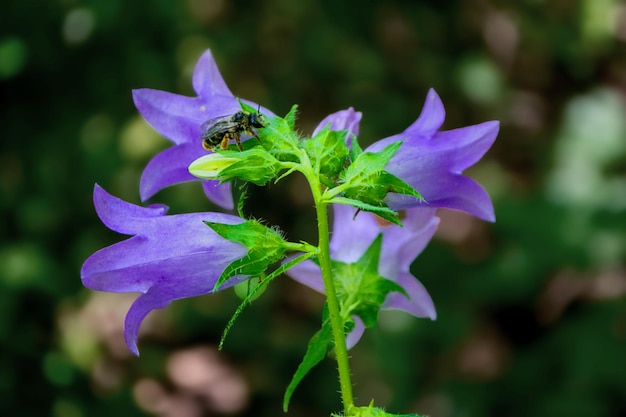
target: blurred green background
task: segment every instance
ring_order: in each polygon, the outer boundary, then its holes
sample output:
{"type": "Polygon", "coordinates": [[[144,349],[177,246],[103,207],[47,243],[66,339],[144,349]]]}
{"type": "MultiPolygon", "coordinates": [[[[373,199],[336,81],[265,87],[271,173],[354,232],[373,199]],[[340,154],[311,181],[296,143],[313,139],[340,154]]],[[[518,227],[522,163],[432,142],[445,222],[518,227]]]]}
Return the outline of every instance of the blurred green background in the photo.
{"type": "MultiPolygon", "coordinates": [[[[351,351],[356,395],[362,405],[373,398],[393,412],[417,412],[437,417],[509,416],[626,416],[626,4],[617,0],[490,0],[354,2],[335,1],[103,0],[9,1],[0,4],[0,415],[65,417],[128,416],[281,416],[282,393],[318,326],[322,297],[288,279],[279,280],[241,316],[221,354],[214,347],[238,299],[230,292],[181,301],[153,314],[143,323],[140,358],[131,357],[122,341],[123,318],[135,295],[95,293],[81,287],[79,271],[83,260],[95,250],[123,239],[98,222],[90,197],[96,181],[115,195],[137,204],[139,175],[150,157],[169,144],[142,121],[132,104],[131,89],[145,87],[192,95],[190,76],[197,57],[210,47],[232,92],[284,115],[294,102],[300,105],[299,129],[308,134],[326,114],[352,106],[363,113],[360,140],[362,146],[405,129],[419,114],[428,88],[435,87],[447,108],[445,130],[496,119],[502,122],[499,138],[484,160],[467,172],[487,188],[494,201],[498,222],[489,225],[459,213],[443,212],[439,234],[412,267],[434,298],[439,318],[433,322],[393,313],[381,314],[380,324],[351,351]]],[[[313,212],[297,176],[265,189],[252,189],[250,213],[282,227],[291,240],[314,239],[313,212]]],[[[288,416],[323,416],[340,409],[334,364],[328,360],[312,372],[296,392],[288,416]]],[[[150,201],[168,204],[172,213],[215,209],[203,196],[198,182],[165,189],[150,201]]]]}

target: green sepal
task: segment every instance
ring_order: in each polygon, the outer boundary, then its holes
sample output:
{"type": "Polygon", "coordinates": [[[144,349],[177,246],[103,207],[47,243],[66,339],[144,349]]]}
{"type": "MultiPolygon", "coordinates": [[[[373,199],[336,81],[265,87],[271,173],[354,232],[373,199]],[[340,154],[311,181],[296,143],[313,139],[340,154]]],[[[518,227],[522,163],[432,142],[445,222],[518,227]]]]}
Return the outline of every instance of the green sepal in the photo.
{"type": "Polygon", "coordinates": [[[282,162],[299,162],[298,148],[300,140],[300,136],[294,131],[297,106],[294,105],[285,118],[275,117],[271,118],[267,118],[267,125],[262,129],[258,130],[259,135],[263,142],[263,147],[269,152],[278,160],[282,162]]]}
{"type": "Polygon", "coordinates": [[[325,305],[321,329],[311,338],[308,344],[306,353],[303,358],[286,390],[283,401],[283,411],[287,412],[290,399],[296,388],[309,371],[326,357],[332,344],[332,329],[329,317],[327,311],[327,307],[325,305]]]}
{"type": "MultiPolygon", "coordinates": [[[[295,129],[295,123],[298,106],[297,104],[294,104],[289,111],[282,120],[286,122],[288,128],[292,131],[295,129]]],[[[257,112],[257,109],[245,103],[238,99],[239,102],[243,110],[250,113],[257,112]]],[[[271,119],[270,117],[264,116],[267,119],[271,119]]]]}
{"type": "Polygon", "coordinates": [[[400,220],[398,213],[394,210],[385,205],[379,206],[366,203],[362,201],[343,197],[335,197],[329,202],[339,204],[350,205],[359,209],[360,210],[370,212],[375,214],[387,221],[402,227],[403,226],[400,220]]]}
{"type": "Polygon", "coordinates": [[[223,182],[236,178],[262,186],[272,179],[276,178],[282,169],[280,162],[260,146],[257,146],[244,151],[219,151],[220,154],[226,157],[235,158],[240,160],[232,164],[221,170],[216,178],[223,182]]]}
{"type": "Polygon", "coordinates": [[[254,220],[249,220],[239,224],[232,225],[220,223],[204,222],[217,233],[224,238],[230,241],[240,243],[245,246],[248,250],[247,254],[243,257],[234,261],[225,268],[214,286],[213,291],[217,291],[221,285],[234,276],[241,275],[253,277],[262,276],[269,266],[281,259],[285,252],[287,243],[276,229],[269,228],[254,220]]]}
{"type": "Polygon", "coordinates": [[[415,414],[395,414],[386,412],[384,409],[373,406],[373,399],[368,406],[362,407],[352,407],[345,416],[343,415],[332,413],[330,417],[428,417],[415,414]]]}
{"type": "Polygon", "coordinates": [[[295,122],[297,113],[298,105],[294,104],[291,108],[287,115],[285,115],[284,120],[286,121],[287,125],[292,131],[295,130],[295,122]]]}
{"type": "MultiPolygon", "coordinates": [[[[270,117],[263,115],[264,119],[267,124],[262,128],[255,129],[261,141],[261,146],[282,162],[297,162],[298,158],[294,150],[297,148],[300,138],[295,132],[295,123],[298,105],[293,105],[290,110],[284,118],[278,117],[270,117]]],[[[238,100],[243,110],[250,113],[257,112],[257,109],[238,100]]]]}
{"type": "Polygon", "coordinates": [[[412,196],[422,200],[422,197],[418,191],[402,180],[388,172],[384,169],[386,165],[396,153],[402,144],[401,142],[395,142],[385,147],[381,152],[363,152],[358,154],[352,163],[341,174],[342,192],[345,197],[364,202],[373,206],[379,206],[383,205],[382,201],[389,192],[412,196]]]}
{"type": "Polygon", "coordinates": [[[258,108],[253,107],[248,104],[244,102],[239,98],[237,98],[237,100],[239,104],[243,111],[250,113],[256,113],[258,110],[258,108]]]}
{"type": "Polygon", "coordinates": [[[248,195],[247,188],[247,183],[243,182],[242,181],[239,185],[238,190],[236,210],[239,217],[244,218],[246,217],[244,213],[244,202],[248,195]]]}
{"type": "Polygon", "coordinates": [[[379,152],[362,152],[358,154],[351,165],[344,171],[343,176],[344,180],[347,182],[364,177],[369,177],[373,173],[383,171],[385,166],[396,153],[402,144],[401,142],[394,142],[387,146],[379,152]]]}
{"type": "Polygon", "coordinates": [[[337,295],[341,308],[341,316],[347,318],[352,315],[360,317],[367,329],[374,326],[378,319],[378,313],[388,294],[392,292],[399,292],[409,297],[404,288],[395,282],[380,276],[378,268],[382,246],[382,235],[380,233],[357,262],[349,264],[333,260],[332,264],[337,295]]]}
{"type": "Polygon", "coordinates": [[[347,134],[347,130],[330,130],[330,123],[325,126],[314,136],[303,143],[303,147],[309,156],[311,163],[317,172],[329,178],[335,178],[344,168],[350,152],[345,143],[345,139],[347,134]]]}
{"type": "Polygon", "coordinates": [[[350,157],[352,161],[356,160],[358,156],[362,153],[363,153],[363,149],[361,148],[355,135],[352,135],[352,138],[350,152],[350,157]]]}
{"type": "MultiPolygon", "coordinates": [[[[261,279],[256,284],[249,286],[246,294],[241,303],[227,324],[222,334],[218,348],[220,350],[222,349],[226,338],[235,321],[243,311],[246,306],[261,295],[272,280],[285,272],[292,267],[315,255],[309,251],[285,262],[269,274],[261,279]]],[[[238,285],[245,284],[257,278],[251,278],[235,286],[235,291],[237,286],[238,285]]]]}

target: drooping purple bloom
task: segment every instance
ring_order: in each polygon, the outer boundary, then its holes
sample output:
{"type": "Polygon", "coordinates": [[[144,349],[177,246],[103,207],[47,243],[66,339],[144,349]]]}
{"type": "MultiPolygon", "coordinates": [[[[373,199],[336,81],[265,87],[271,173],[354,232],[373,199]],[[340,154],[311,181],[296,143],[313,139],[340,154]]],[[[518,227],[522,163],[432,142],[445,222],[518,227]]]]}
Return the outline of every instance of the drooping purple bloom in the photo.
{"type": "MultiPolygon", "coordinates": [[[[424,197],[423,203],[411,196],[395,194],[389,194],[384,201],[393,209],[398,210],[419,206],[447,208],[464,211],[484,220],[494,221],[495,217],[492,203],[486,191],[476,182],[470,178],[462,175],[463,171],[480,160],[494,142],[499,130],[499,122],[491,121],[471,126],[445,131],[439,131],[445,119],[445,111],[441,99],[432,88],[428,93],[423,109],[418,119],[402,133],[377,141],[364,151],[378,152],[393,142],[402,141],[402,146],[386,166],[386,170],[409,184],[424,197]]],[[[354,124],[361,114],[346,110],[327,117],[323,123],[331,122],[333,128],[354,124]]]]}
{"type": "MultiPolygon", "coordinates": [[[[143,172],[140,183],[140,195],[143,202],[161,189],[177,183],[198,180],[188,172],[187,168],[190,163],[206,153],[201,144],[202,124],[210,119],[234,114],[241,109],[236,97],[231,93],[220,74],[211,52],[207,50],[198,60],[192,78],[193,87],[198,97],[189,97],[152,89],[141,89],[133,90],[134,103],[140,113],[150,125],[162,135],[172,141],[176,145],[161,152],[150,161],[143,172]]],[[[203,188],[208,198],[223,208],[233,209],[233,202],[229,183],[221,184],[217,181],[203,181],[203,188]]],[[[261,107],[261,112],[269,116],[273,116],[273,112],[261,107]]],[[[241,100],[256,108],[257,104],[241,100]]]]}
{"type": "MultiPolygon", "coordinates": [[[[111,292],[137,292],[141,293],[130,308],[125,321],[125,340],[130,350],[138,355],[137,340],[140,324],[150,311],[165,307],[175,300],[210,293],[221,273],[229,263],[244,256],[248,250],[242,245],[225,240],[203,223],[207,221],[234,224],[242,222],[239,217],[217,213],[196,213],[165,216],[168,207],[160,205],[141,207],[121,200],[109,194],[97,184],[94,190],[94,204],[99,217],[109,229],[133,237],[97,251],[84,262],[81,272],[83,284],[90,289],[111,292]]],[[[236,277],[226,282],[222,289],[241,281],[243,277],[236,277]]]]}
{"type": "MultiPolygon", "coordinates": [[[[397,283],[405,289],[409,298],[398,292],[390,293],[381,308],[403,310],[417,317],[428,317],[434,320],[436,316],[435,308],[431,298],[422,284],[409,272],[410,265],[426,246],[434,234],[439,223],[439,218],[435,216],[435,208],[425,207],[417,207],[406,210],[402,227],[387,223],[371,213],[361,211],[355,218],[356,208],[347,205],[335,204],[333,229],[330,244],[331,259],[346,263],[354,263],[362,256],[379,234],[383,235],[378,271],[380,275],[397,283]]],[[[319,267],[313,261],[306,261],[288,270],[287,274],[299,282],[321,292],[325,292],[319,267]]],[[[355,329],[347,336],[348,347],[355,346],[364,331],[364,324],[357,317],[355,329]]]]}

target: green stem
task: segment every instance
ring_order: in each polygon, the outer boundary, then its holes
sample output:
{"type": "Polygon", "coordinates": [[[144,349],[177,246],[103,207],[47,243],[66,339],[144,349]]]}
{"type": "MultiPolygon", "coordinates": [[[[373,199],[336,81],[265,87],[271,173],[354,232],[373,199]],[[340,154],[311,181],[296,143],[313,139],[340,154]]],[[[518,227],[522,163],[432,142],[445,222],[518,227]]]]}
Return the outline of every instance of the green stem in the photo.
{"type": "Polygon", "coordinates": [[[336,359],[337,363],[342,400],[344,408],[344,413],[347,417],[354,405],[350,372],[343,320],[341,316],[340,308],[332,275],[332,269],[329,243],[328,200],[324,198],[320,181],[318,176],[313,169],[307,155],[303,152],[300,157],[301,163],[301,171],[307,179],[310,185],[315,204],[318,223],[318,257],[327,300],[328,309],[333,335],[336,359]]]}
{"type": "Polygon", "coordinates": [[[292,251],[310,253],[317,253],[318,249],[318,248],[309,244],[305,242],[300,243],[290,242],[286,241],[288,242],[284,242],[284,246],[287,250],[292,251]]]}
{"type": "Polygon", "coordinates": [[[318,222],[319,241],[318,246],[319,250],[318,257],[327,299],[328,308],[333,334],[335,350],[335,354],[338,368],[340,387],[345,415],[349,415],[349,411],[354,405],[350,372],[344,327],[344,323],[342,319],[333,279],[332,273],[329,244],[329,229],[328,222],[327,203],[320,202],[316,204],[316,211],[318,222]]]}

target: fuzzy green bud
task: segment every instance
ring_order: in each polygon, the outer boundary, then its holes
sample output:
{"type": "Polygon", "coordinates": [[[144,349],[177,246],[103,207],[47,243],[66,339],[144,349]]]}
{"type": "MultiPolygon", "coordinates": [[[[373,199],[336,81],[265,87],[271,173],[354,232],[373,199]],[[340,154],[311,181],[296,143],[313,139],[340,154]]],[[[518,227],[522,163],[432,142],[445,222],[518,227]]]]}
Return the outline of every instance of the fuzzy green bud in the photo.
{"type": "Polygon", "coordinates": [[[224,182],[237,178],[262,186],[271,180],[277,177],[282,168],[281,163],[268,152],[260,146],[257,146],[244,151],[223,151],[216,153],[206,155],[192,162],[189,167],[189,172],[196,177],[204,179],[217,180],[224,182]]]}

